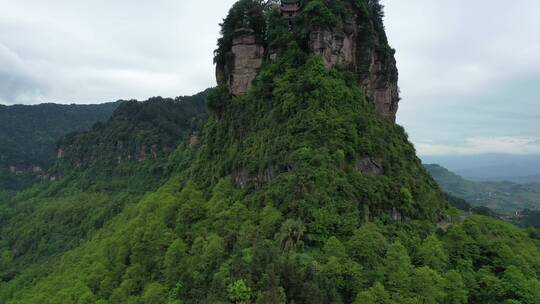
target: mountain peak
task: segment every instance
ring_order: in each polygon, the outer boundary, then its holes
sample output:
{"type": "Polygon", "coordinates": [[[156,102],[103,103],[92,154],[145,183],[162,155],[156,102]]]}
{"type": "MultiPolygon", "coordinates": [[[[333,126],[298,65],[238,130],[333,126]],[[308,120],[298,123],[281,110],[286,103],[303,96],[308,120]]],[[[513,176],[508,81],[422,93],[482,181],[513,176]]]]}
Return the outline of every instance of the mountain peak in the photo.
{"type": "Polygon", "coordinates": [[[232,96],[240,96],[247,93],[263,64],[273,61],[287,48],[286,41],[296,41],[304,52],[320,56],[328,69],[336,68],[353,73],[377,112],[395,122],[399,100],[398,73],[393,49],[389,46],[382,21],[382,6],[376,1],[363,2],[347,1],[326,2],[320,1],[282,1],[279,10],[277,5],[264,5],[254,0],[241,0],[233,7],[223,24],[223,36],[219,42],[219,47],[216,51],[216,76],[218,84],[227,85],[232,96]]]}

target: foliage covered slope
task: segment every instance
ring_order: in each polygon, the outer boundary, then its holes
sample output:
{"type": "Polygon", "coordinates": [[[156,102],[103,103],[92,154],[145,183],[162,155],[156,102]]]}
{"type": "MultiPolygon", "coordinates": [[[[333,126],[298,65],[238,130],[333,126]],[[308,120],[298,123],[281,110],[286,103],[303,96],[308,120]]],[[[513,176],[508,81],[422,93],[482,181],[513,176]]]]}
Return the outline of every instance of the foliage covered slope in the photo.
{"type": "Polygon", "coordinates": [[[44,166],[55,153],[54,149],[57,142],[61,137],[70,132],[87,130],[98,121],[107,121],[120,102],[95,105],[65,105],[53,104],[0,106],[0,167],[6,168],[10,165],[17,166],[44,166]]]}
{"type": "Polygon", "coordinates": [[[110,120],[105,123],[95,124],[90,131],[67,134],[58,144],[59,158],[54,167],[55,173],[60,174],[74,170],[78,170],[98,165],[110,168],[119,163],[160,158],[166,156],[172,152],[178,144],[182,143],[193,133],[199,131],[206,120],[207,110],[205,102],[207,91],[191,96],[184,96],[173,99],[169,98],[155,97],[141,103],[134,100],[124,102],[113,114],[110,120]]]}
{"type": "Polygon", "coordinates": [[[67,105],[53,104],[0,106],[0,191],[12,192],[26,188],[37,181],[36,175],[44,172],[33,172],[37,170],[45,170],[55,155],[55,149],[57,141],[69,132],[87,130],[95,123],[107,121],[114,110],[119,106],[120,102],[95,105],[67,105]]]}
{"type": "MultiPolygon", "coordinates": [[[[403,129],[377,114],[349,73],[326,69],[320,59],[306,53],[299,44],[292,42],[281,50],[276,60],[266,62],[251,90],[246,96],[231,98],[226,87],[215,88],[209,95],[208,104],[212,113],[204,129],[201,147],[180,145],[168,161],[168,180],[158,189],[138,199],[132,197],[120,213],[63,256],[50,272],[22,273],[25,278],[39,273],[38,279],[5,281],[0,287],[1,300],[11,303],[300,303],[539,303],[540,244],[537,230],[526,231],[495,219],[476,216],[452,223],[441,223],[444,229],[437,229],[435,222],[444,218],[446,203],[438,187],[422,166],[403,129]],[[379,159],[383,167],[382,174],[365,173],[358,165],[358,161],[367,158],[379,159]]],[[[272,31],[281,32],[283,41],[292,41],[286,25],[270,23],[272,31]]],[[[328,8],[330,2],[307,1],[328,8]]]]}
{"type": "Polygon", "coordinates": [[[82,138],[87,142],[76,142],[82,145],[79,149],[71,150],[65,145],[64,157],[57,162],[55,169],[52,173],[64,175],[60,181],[44,181],[31,189],[20,193],[14,198],[0,196],[0,282],[0,302],[5,303],[6,299],[21,284],[43,276],[65,251],[79,246],[86,238],[105,226],[107,222],[131,203],[138,201],[145,193],[155,191],[168,177],[171,170],[168,166],[168,153],[161,152],[145,160],[135,159],[118,162],[115,153],[106,153],[107,148],[126,138],[132,138],[126,144],[127,149],[131,143],[136,146],[147,142],[166,143],[173,146],[186,142],[192,128],[197,128],[199,115],[205,115],[206,109],[204,101],[205,92],[191,97],[183,97],[172,100],[155,98],[143,103],[132,101],[123,104],[116,110],[108,122],[99,124],[88,132],[70,134],[60,145],[73,144],[72,140],[82,138]],[[90,147],[99,140],[100,157],[93,160],[91,164],[75,167],[71,161],[83,156],[84,147],[90,147]]]}

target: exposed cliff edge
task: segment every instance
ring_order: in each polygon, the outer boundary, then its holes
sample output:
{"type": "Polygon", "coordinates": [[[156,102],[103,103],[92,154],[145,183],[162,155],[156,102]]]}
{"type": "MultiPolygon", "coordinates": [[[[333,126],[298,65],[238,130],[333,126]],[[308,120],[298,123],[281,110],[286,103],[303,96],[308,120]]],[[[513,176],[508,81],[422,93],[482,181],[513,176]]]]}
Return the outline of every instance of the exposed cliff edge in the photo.
{"type": "Polygon", "coordinates": [[[246,28],[241,28],[235,31],[231,50],[232,56],[232,64],[230,69],[220,66],[217,70],[217,81],[221,84],[225,83],[229,86],[231,94],[234,96],[240,96],[246,93],[255,79],[262,65],[264,56],[264,47],[256,42],[256,38],[253,30],[246,28]]]}
{"type": "Polygon", "coordinates": [[[393,50],[389,48],[384,32],[377,31],[374,21],[357,15],[353,20],[349,20],[342,24],[331,29],[318,28],[311,30],[309,38],[309,48],[312,53],[320,55],[328,68],[338,67],[353,71],[357,75],[359,83],[379,113],[388,118],[395,121],[399,102],[398,73],[396,62],[393,54],[393,50]]]}
{"type": "MultiPolygon", "coordinates": [[[[298,3],[300,13],[297,17],[284,16],[282,5],[281,12],[283,19],[289,24],[290,36],[312,54],[316,54],[321,56],[327,68],[337,68],[353,72],[356,76],[359,84],[374,106],[377,112],[395,122],[399,102],[398,71],[394,55],[394,50],[389,46],[382,21],[382,15],[379,11],[378,4],[370,4],[366,7],[356,8],[352,6],[348,7],[349,11],[341,19],[335,20],[330,24],[322,22],[320,24],[312,22],[313,7],[308,4],[304,11],[299,0],[298,3]]],[[[217,60],[216,75],[218,84],[226,84],[232,96],[243,96],[249,89],[256,78],[264,60],[273,59],[280,52],[274,47],[268,47],[275,45],[266,29],[262,33],[260,28],[249,28],[254,22],[243,17],[236,27],[228,36],[226,32],[223,39],[230,42],[221,44],[221,60],[217,60]]],[[[253,13],[253,7],[245,10],[253,13]]]]}

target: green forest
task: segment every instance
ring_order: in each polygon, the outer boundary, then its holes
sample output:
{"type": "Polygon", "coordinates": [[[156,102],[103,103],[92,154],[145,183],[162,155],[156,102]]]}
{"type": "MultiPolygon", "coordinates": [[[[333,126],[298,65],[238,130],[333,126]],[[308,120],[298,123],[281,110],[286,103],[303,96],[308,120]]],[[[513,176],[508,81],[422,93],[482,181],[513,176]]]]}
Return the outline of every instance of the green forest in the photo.
{"type": "Polygon", "coordinates": [[[108,120],[112,113],[119,105],[121,101],[113,103],[107,103],[96,105],[68,105],[52,104],[0,106],[0,200],[3,190],[4,195],[11,194],[17,191],[30,187],[33,183],[37,182],[54,160],[56,151],[56,144],[62,137],[71,132],[90,129],[97,122],[104,122],[108,120]]]}
{"type": "Polygon", "coordinates": [[[70,132],[90,129],[97,122],[104,122],[108,120],[112,113],[122,101],[95,105],[65,105],[53,104],[0,106],[0,140],[3,144],[0,148],[0,168],[5,169],[10,165],[24,167],[34,165],[44,167],[55,155],[54,149],[58,140],[63,136],[70,132]]]}
{"type": "MultiPolygon", "coordinates": [[[[448,198],[423,166],[404,129],[376,112],[353,73],[341,68],[327,69],[321,58],[306,51],[305,37],[311,26],[331,27],[354,15],[366,18],[384,35],[382,7],[377,0],[304,0],[295,31],[280,17],[278,7],[254,0],[241,0],[234,5],[223,22],[215,60],[228,62],[234,29],[249,24],[263,42],[277,52],[276,59],[266,59],[248,94],[234,98],[224,84],[203,93],[209,113],[195,101],[158,99],[122,104],[106,123],[96,125],[88,132],[70,134],[58,143],[67,153],[51,168],[58,178],[37,184],[11,198],[0,195],[0,303],[132,304],[250,303],[347,303],[362,304],[441,303],[445,304],[484,303],[526,304],[540,303],[540,232],[532,228],[524,229],[489,216],[460,211],[455,200],[448,198]],[[170,153],[124,161],[131,150],[144,145],[172,146],[170,153]],[[362,171],[357,163],[365,158],[380,159],[383,169],[381,175],[362,171]],[[201,134],[200,142],[189,141],[192,134],[201,134]]],[[[393,52],[384,36],[379,52],[393,52]]]]}

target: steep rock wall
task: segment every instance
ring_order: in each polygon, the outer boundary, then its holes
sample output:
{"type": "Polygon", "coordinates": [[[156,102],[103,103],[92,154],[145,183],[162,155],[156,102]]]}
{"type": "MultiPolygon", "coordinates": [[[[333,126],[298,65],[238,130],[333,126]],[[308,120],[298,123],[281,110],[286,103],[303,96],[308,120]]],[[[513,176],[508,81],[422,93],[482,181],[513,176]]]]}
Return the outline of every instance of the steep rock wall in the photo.
{"type": "Polygon", "coordinates": [[[383,42],[386,38],[377,32],[372,21],[356,17],[356,20],[330,29],[315,28],[311,30],[308,43],[308,47],[312,53],[320,55],[329,69],[338,66],[354,71],[358,75],[359,83],[373,103],[377,112],[390,119],[395,121],[399,102],[398,73],[395,59],[383,42]]]}
{"type": "MultiPolygon", "coordinates": [[[[340,67],[353,72],[358,76],[359,84],[374,105],[377,112],[395,122],[399,101],[398,72],[393,51],[388,44],[382,21],[372,16],[365,16],[355,15],[331,28],[318,26],[314,26],[308,30],[307,47],[310,52],[321,56],[327,68],[340,67]]],[[[240,96],[246,93],[257,76],[266,55],[264,47],[257,41],[254,31],[243,26],[235,30],[232,40],[232,47],[227,52],[225,63],[218,64],[216,68],[216,76],[218,84],[227,85],[232,96],[240,96]]],[[[295,29],[291,28],[292,36],[296,35],[295,29]]],[[[277,54],[274,52],[269,52],[271,58],[277,54]]]]}
{"type": "Polygon", "coordinates": [[[252,30],[245,28],[241,28],[235,31],[235,36],[232,43],[232,47],[230,55],[232,59],[230,66],[217,66],[216,73],[217,82],[221,84],[226,83],[230,89],[230,93],[234,96],[239,96],[243,95],[248,91],[256,77],[262,65],[264,56],[264,46],[257,44],[255,36],[252,30]]]}

